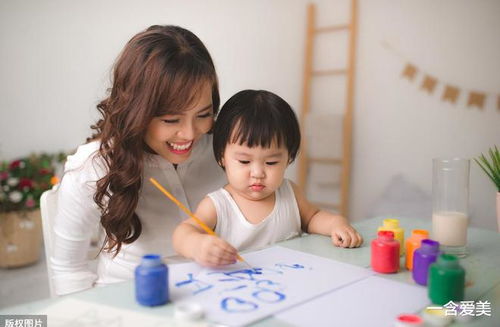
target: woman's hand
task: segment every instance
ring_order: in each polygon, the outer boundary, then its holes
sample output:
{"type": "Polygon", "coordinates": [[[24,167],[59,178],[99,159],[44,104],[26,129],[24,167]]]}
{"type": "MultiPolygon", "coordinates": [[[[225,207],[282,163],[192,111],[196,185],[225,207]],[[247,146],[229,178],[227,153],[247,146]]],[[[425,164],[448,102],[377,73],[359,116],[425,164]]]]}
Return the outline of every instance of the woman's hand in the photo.
{"type": "Polygon", "coordinates": [[[340,247],[349,248],[359,247],[363,242],[363,238],[348,222],[344,221],[337,222],[339,223],[334,223],[332,227],[331,232],[332,243],[336,246],[340,247]]]}
{"type": "Polygon", "coordinates": [[[216,236],[205,234],[200,234],[196,236],[196,245],[193,249],[192,255],[194,260],[203,266],[214,267],[236,263],[237,257],[237,250],[227,242],[216,236]]]}

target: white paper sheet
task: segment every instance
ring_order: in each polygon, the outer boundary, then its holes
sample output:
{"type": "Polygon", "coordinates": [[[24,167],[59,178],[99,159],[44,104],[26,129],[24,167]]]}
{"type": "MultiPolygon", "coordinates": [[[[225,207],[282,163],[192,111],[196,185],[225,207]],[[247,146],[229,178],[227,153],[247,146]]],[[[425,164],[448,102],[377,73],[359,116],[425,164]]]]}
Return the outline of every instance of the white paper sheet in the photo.
{"type": "Polygon", "coordinates": [[[212,321],[229,326],[242,326],[261,319],[284,309],[303,302],[335,289],[342,287],[373,275],[372,271],[359,267],[280,247],[273,247],[244,255],[245,259],[262,274],[257,274],[241,263],[225,267],[219,270],[205,269],[194,263],[171,265],[169,279],[171,300],[175,303],[185,301],[198,303],[204,307],[207,318],[212,321]]]}
{"type": "Polygon", "coordinates": [[[400,313],[414,313],[431,304],[427,297],[427,288],[420,286],[412,285],[390,280],[376,276],[371,276],[348,286],[334,291],[303,304],[275,315],[275,317],[296,326],[313,326],[318,327],[325,326],[348,326],[352,327],[379,326],[392,326],[400,313]]]}
{"type": "Polygon", "coordinates": [[[148,327],[161,327],[165,326],[174,327],[207,327],[207,323],[199,322],[177,321],[170,317],[165,317],[150,315],[130,310],[122,309],[97,303],[90,302],[71,298],[64,298],[58,302],[36,313],[47,315],[48,321],[47,325],[51,327],[148,327]]]}

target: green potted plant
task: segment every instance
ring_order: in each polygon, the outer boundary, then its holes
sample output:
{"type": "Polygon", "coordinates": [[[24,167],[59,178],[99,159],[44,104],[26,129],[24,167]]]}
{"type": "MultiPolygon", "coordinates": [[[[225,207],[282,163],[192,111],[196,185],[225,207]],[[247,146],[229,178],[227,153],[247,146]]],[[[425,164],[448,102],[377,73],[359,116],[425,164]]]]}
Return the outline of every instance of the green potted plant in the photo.
{"type": "Polygon", "coordinates": [[[15,267],[22,266],[36,262],[39,258],[41,243],[41,223],[39,207],[41,194],[58,182],[55,172],[57,166],[66,158],[63,152],[58,154],[34,154],[28,157],[7,162],[7,161],[0,162],[0,267],[15,267]]]}
{"type": "Polygon", "coordinates": [[[477,158],[474,159],[495,185],[497,189],[496,203],[497,215],[497,228],[500,233],[500,153],[496,145],[488,150],[489,158],[482,154],[477,158]]]}

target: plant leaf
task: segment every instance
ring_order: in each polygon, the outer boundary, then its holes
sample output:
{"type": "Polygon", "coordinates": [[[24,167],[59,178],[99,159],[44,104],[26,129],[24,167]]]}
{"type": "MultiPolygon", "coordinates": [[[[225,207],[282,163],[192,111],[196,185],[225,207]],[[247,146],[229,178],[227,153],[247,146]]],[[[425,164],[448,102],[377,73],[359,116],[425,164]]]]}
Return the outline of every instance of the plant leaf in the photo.
{"type": "MultiPolygon", "coordinates": [[[[496,184],[495,179],[490,173],[487,169],[478,159],[474,158],[474,159],[476,162],[480,167],[495,184],[496,184]]],[[[482,158],[480,157],[480,159],[484,159],[482,158]]]]}
{"type": "Polygon", "coordinates": [[[496,155],[492,148],[489,149],[489,154],[491,158],[492,162],[491,163],[491,172],[497,182],[500,181],[500,160],[497,160],[496,155]]]}
{"type": "Polygon", "coordinates": [[[495,144],[495,148],[492,152],[491,155],[494,161],[496,170],[498,172],[500,172],[500,153],[498,149],[495,144]]]}
{"type": "Polygon", "coordinates": [[[483,153],[477,158],[473,158],[476,162],[492,181],[500,193],[500,154],[496,145],[492,148],[488,149],[488,153],[490,158],[487,158],[483,153]]]}

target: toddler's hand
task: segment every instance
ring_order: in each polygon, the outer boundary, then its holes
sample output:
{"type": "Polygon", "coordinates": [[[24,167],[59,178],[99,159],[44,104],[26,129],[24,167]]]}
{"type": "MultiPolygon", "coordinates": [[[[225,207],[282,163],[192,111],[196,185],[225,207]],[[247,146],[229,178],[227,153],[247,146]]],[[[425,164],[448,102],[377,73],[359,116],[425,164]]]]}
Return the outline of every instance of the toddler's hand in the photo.
{"type": "Polygon", "coordinates": [[[363,242],[363,238],[351,225],[346,222],[335,224],[332,228],[331,233],[332,243],[336,246],[347,248],[359,247],[363,242]]]}
{"type": "Polygon", "coordinates": [[[212,235],[202,234],[199,241],[198,240],[199,247],[196,248],[194,252],[194,260],[200,264],[204,266],[210,267],[214,267],[231,264],[235,263],[237,258],[237,251],[235,248],[225,241],[216,236],[212,235]]]}

